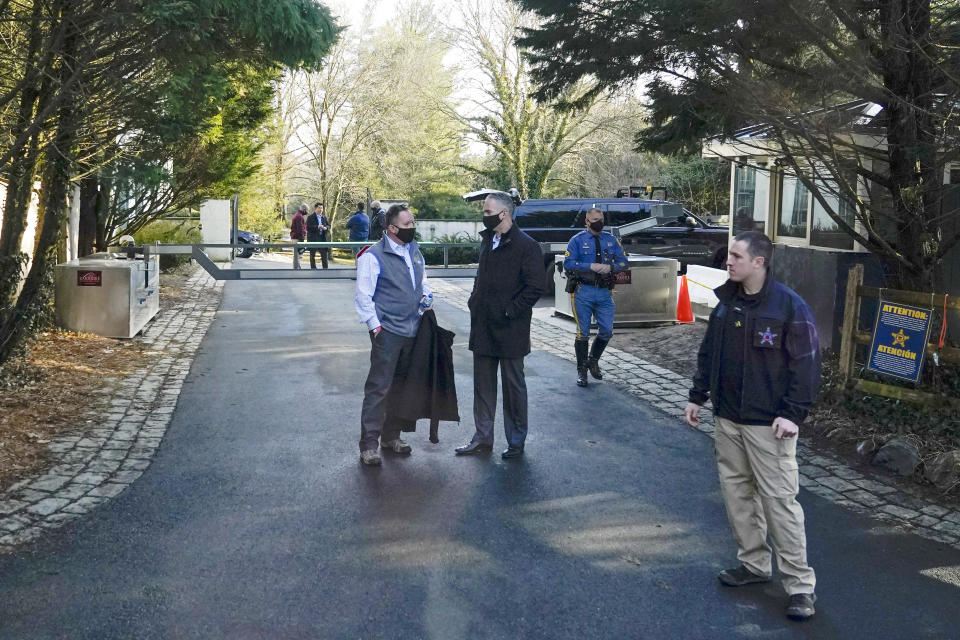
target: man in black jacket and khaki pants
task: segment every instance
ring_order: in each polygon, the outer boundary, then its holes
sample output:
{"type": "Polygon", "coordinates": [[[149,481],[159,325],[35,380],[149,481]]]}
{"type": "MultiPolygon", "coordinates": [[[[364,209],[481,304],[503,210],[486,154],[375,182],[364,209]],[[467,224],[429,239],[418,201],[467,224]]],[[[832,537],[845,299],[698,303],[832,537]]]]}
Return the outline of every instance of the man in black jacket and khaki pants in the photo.
{"type": "Polygon", "coordinates": [[[457,455],[469,455],[492,451],[497,394],[497,369],[502,376],[504,425],[507,445],[502,458],[522,457],[528,425],[527,396],[523,366],[524,357],[531,351],[530,328],[533,306],[543,293],[544,271],[542,256],[538,243],[513,224],[514,202],[507,193],[493,192],[484,199],[482,241],[477,275],[469,301],[471,324],[469,347],[474,357],[474,416],[476,431],[470,443],[456,449],[457,455]]]}
{"type": "Polygon", "coordinates": [[[738,235],[729,249],[727,263],[729,280],[715,290],[719,302],[713,311],[698,356],[698,366],[684,416],[691,426],[697,426],[700,407],[711,399],[716,419],[715,444],[721,490],[738,547],[739,566],[719,572],[718,578],[724,585],[738,587],[771,580],[771,553],[775,550],[782,583],[789,597],[786,614],[801,621],[814,615],[816,577],[807,560],[803,510],[796,499],[799,490],[796,451],[798,430],[815,400],[820,378],[820,352],[815,319],[809,307],[795,292],[773,279],[768,269],[773,250],[770,238],[755,230],[738,235]]]}

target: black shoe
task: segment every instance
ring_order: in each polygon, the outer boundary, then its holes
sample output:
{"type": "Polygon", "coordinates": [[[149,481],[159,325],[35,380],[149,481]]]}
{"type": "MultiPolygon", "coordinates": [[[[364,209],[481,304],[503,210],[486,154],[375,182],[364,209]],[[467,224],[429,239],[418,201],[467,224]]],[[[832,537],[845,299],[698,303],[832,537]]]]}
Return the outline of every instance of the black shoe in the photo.
{"type": "Polygon", "coordinates": [[[471,442],[455,449],[455,454],[459,456],[462,455],[473,455],[492,452],[492,445],[476,442],[471,442]]]}
{"type": "Polygon", "coordinates": [[[587,340],[581,340],[575,340],[575,351],[577,362],[577,386],[584,387],[588,386],[587,371],[587,356],[589,344],[587,340]]]}
{"type": "Polygon", "coordinates": [[[757,575],[741,564],[737,568],[722,570],[717,577],[722,583],[727,586],[737,587],[755,583],[766,583],[772,579],[768,576],[757,575]]]}
{"type": "Polygon", "coordinates": [[[501,455],[501,458],[508,459],[522,457],[524,450],[522,446],[518,447],[510,445],[506,450],[504,450],[501,455]]]}
{"type": "Polygon", "coordinates": [[[597,380],[602,380],[602,373],[599,367],[599,360],[609,341],[596,337],[591,348],[587,363],[590,374],[597,380]]]}
{"type": "Polygon", "coordinates": [[[817,600],[815,593],[801,593],[789,596],[788,605],[786,609],[786,614],[789,618],[800,621],[810,619],[815,613],[814,604],[817,600]]]}

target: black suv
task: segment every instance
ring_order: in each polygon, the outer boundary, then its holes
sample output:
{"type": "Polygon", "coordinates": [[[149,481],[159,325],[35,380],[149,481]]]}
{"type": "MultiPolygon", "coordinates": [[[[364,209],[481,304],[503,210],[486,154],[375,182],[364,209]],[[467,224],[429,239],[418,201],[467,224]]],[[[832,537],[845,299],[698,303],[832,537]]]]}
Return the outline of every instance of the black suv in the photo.
{"type": "MultiPolygon", "coordinates": [[[[606,228],[619,227],[642,220],[650,220],[650,225],[630,225],[636,229],[625,228],[619,238],[626,252],[678,259],[684,272],[688,263],[724,269],[729,239],[727,226],[711,225],[680,205],[661,200],[651,200],[635,198],[569,198],[565,199],[528,199],[517,205],[514,214],[515,223],[534,239],[544,243],[564,243],[584,229],[586,212],[595,205],[604,212],[606,228]]],[[[554,262],[554,253],[544,252],[547,277],[551,288],[554,262]]],[[[489,189],[463,195],[466,200],[479,200],[485,197],[489,189]]]]}

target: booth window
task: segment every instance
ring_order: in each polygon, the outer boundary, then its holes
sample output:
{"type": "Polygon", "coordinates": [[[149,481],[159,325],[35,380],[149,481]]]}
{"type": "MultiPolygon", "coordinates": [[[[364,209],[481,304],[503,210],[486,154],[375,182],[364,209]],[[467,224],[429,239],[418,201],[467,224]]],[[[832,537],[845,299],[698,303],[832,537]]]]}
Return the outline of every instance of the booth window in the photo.
{"type": "Polygon", "coordinates": [[[767,196],[769,181],[769,174],[764,171],[758,171],[756,167],[735,163],[734,168],[733,225],[733,235],[752,230],[766,232],[766,218],[767,196]]]}
{"type": "Polygon", "coordinates": [[[779,220],[776,236],[803,239],[807,239],[807,227],[809,203],[809,192],[804,184],[794,176],[783,176],[779,220]]]}
{"type": "MultiPolygon", "coordinates": [[[[811,231],[810,236],[810,245],[819,247],[846,250],[852,250],[854,246],[854,239],[840,228],[839,224],[830,216],[818,200],[814,199],[811,231]]],[[[832,210],[845,222],[851,227],[855,224],[854,207],[846,198],[840,198],[831,185],[825,185],[819,188],[832,210]]]]}

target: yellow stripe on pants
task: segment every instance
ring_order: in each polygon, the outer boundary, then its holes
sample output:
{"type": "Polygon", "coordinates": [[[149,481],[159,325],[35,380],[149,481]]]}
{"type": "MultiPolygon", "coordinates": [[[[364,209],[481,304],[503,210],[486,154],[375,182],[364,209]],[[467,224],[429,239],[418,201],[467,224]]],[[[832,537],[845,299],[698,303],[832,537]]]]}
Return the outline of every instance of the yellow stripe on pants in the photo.
{"type": "Polygon", "coordinates": [[[576,339],[578,340],[582,339],[579,320],[577,316],[576,306],[575,301],[575,297],[576,293],[574,292],[570,294],[571,300],[571,306],[573,315],[577,328],[577,332],[576,339]]]}

